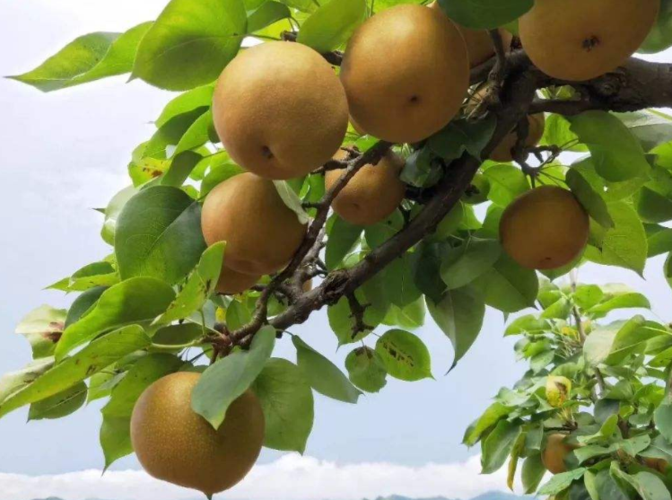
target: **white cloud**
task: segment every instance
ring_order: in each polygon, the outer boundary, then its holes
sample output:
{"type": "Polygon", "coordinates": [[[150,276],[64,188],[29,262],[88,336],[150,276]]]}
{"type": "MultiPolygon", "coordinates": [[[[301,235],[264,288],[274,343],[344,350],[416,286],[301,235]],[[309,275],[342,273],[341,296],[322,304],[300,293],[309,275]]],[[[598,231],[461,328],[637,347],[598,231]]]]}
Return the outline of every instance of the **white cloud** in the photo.
{"type": "MultiPolygon", "coordinates": [[[[464,463],[432,464],[414,467],[385,463],[340,464],[292,454],[284,456],[272,463],[256,466],[248,477],[234,489],[222,495],[223,499],[240,500],[357,500],[395,494],[419,498],[439,495],[451,498],[469,499],[486,492],[505,489],[505,473],[504,468],[494,475],[480,476],[480,457],[473,457],[464,463]]],[[[50,476],[30,476],[0,473],[0,500],[29,500],[54,496],[70,500],[84,500],[94,498],[117,500],[189,500],[199,498],[199,494],[155,480],[140,471],[111,471],[102,476],[100,471],[91,470],[50,476]]]]}

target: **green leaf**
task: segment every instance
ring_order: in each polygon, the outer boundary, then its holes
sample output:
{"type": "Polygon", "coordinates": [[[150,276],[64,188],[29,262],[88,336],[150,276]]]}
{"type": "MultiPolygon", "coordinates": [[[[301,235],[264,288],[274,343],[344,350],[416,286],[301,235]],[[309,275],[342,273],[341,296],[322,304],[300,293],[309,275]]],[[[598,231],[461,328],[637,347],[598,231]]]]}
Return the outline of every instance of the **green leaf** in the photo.
{"type": "Polygon", "coordinates": [[[7,373],[0,377],[0,405],[10,396],[27,386],[51,368],[54,364],[54,357],[47,357],[32,361],[22,369],[17,371],[7,373]]]}
{"type": "Polygon", "coordinates": [[[180,142],[203,115],[208,113],[211,108],[207,106],[198,108],[171,118],[154,133],[149,141],[137,147],[132,156],[133,163],[129,166],[129,172],[134,165],[141,173],[133,176],[135,185],[143,184],[161,175],[168,167],[170,163],[164,160],[169,157],[169,146],[177,147],[180,142]]]}
{"type": "Polygon", "coordinates": [[[463,120],[457,120],[453,121],[443,129],[433,136],[429,138],[428,145],[437,155],[447,161],[451,161],[461,157],[465,152],[480,160],[482,151],[486,147],[493,135],[497,122],[492,116],[477,121],[463,120]]]}
{"type": "Polygon", "coordinates": [[[192,407],[195,412],[202,416],[216,429],[220,427],[224,420],[229,405],[246,391],[260,374],[271,355],[275,344],[275,329],[267,325],[255,335],[249,351],[237,350],[231,354],[219,360],[205,371],[192,392],[192,407]]]}
{"type": "Polygon", "coordinates": [[[200,205],[192,200],[184,191],[173,187],[155,186],[142,191],[128,201],[119,218],[115,239],[115,250],[122,279],[140,276],[147,276],[162,279],[172,284],[182,279],[194,268],[205,248],[200,222],[200,205]]]}
{"type": "Polygon", "coordinates": [[[297,336],[293,336],[292,341],[297,351],[297,365],[302,370],[313,389],[319,393],[331,398],[348,403],[357,403],[358,399],[361,394],[348,379],[334,364],[321,354],[312,348],[297,336]]]}
{"type": "Polygon", "coordinates": [[[366,242],[371,249],[374,249],[380,246],[392,237],[402,229],[404,225],[404,220],[403,216],[399,210],[395,210],[391,216],[384,221],[374,225],[368,226],[365,229],[365,236],[366,242]]]}
{"type": "Polygon", "coordinates": [[[503,252],[500,258],[488,272],[475,280],[472,285],[480,291],[486,304],[504,312],[516,312],[533,305],[536,298],[539,285],[536,273],[531,270],[523,268],[517,264],[503,252]]]}
{"type": "Polygon", "coordinates": [[[101,333],[130,324],[150,321],[160,314],[164,312],[175,296],[172,288],[163,282],[152,278],[133,278],[107,289],[89,312],[79,320],[66,328],[56,347],[56,358],[60,360],[73,349],[93,339],[101,333]]]}
{"type": "Polygon", "coordinates": [[[472,346],[481,330],[485,314],[485,303],[469,288],[460,289],[447,291],[439,303],[434,303],[428,296],[427,301],[429,312],[437,324],[450,340],[455,351],[454,359],[451,367],[451,371],[472,346]]]}
{"type": "Polygon", "coordinates": [[[102,294],[107,290],[107,287],[97,287],[88,290],[77,297],[68,311],[65,322],[65,328],[78,321],[84,316],[99,299],[102,294]]]}
{"type": "Polygon", "coordinates": [[[577,287],[576,291],[573,295],[574,300],[578,307],[584,310],[587,310],[595,306],[601,302],[604,297],[604,293],[600,287],[596,285],[581,285],[577,287]]]}
{"type": "Polygon", "coordinates": [[[142,40],[139,47],[132,74],[155,86],[170,90],[186,90],[215,81],[225,66],[236,56],[247,29],[247,14],[242,0],[172,0],[163,11],[142,40]]]}
{"type": "Polygon", "coordinates": [[[505,332],[505,336],[519,335],[524,333],[539,334],[552,330],[549,321],[539,318],[534,315],[525,315],[516,319],[510,323],[505,332]]]}
{"type": "Polygon", "coordinates": [[[80,382],[72,387],[47,398],[32,404],[29,411],[28,420],[57,419],[70,415],[82,407],[87,399],[87,387],[84,382],[80,382]]]}
{"type": "Polygon", "coordinates": [[[150,339],[139,325],[132,325],[115,331],[95,340],[88,346],[71,357],[66,359],[3,401],[0,405],[0,418],[21,406],[46,399],[67,389],[98,372],[125,356],[149,345],[150,339]]]}
{"type": "Polygon", "coordinates": [[[672,45],[672,2],[669,0],[661,0],[661,9],[659,13],[657,21],[643,44],[639,49],[639,52],[646,53],[655,53],[663,51],[672,45]]]}
{"type": "Polygon", "coordinates": [[[101,231],[101,236],[104,241],[110,245],[114,245],[114,237],[118,218],[125,205],[138,191],[134,186],[129,186],[116,194],[109,203],[105,211],[105,219],[103,227],[101,231]]]}
{"type": "Polygon", "coordinates": [[[263,29],[283,19],[290,18],[292,14],[288,7],[281,3],[274,1],[268,1],[262,4],[256,10],[249,14],[247,25],[247,33],[254,33],[263,29]]]}
{"type": "Polygon", "coordinates": [[[579,142],[577,135],[571,131],[571,123],[563,116],[554,113],[546,115],[546,120],[544,132],[540,145],[545,146],[559,146],[568,151],[579,152],[584,152],[588,151],[587,147],[579,142]]]}
{"type": "Polygon", "coordinates": [[[110,400],[102,410],[103,422],[101,429],[100,440],[106,460],[105,469],[118,459],[129,454],[133,451],[130,445],[130,422],[133,409],[137,401],[146,388],[156,381],[165,376],[178,371],[185,364],[182,360],[171,354],[158,354],[148,355],[139,359],[131,368],[123,379],[112,390],[110,400]]]}
{"type": "Polygon", "coordinates": [[[202,159],[202,156],[192,151],[185,151],[175,156],[173,160],[171,161],[170,166],[160,180],[160,184],[164,186],[181,187],[189,177],[191,173],[202,159]]]}
{"type": "Polygon", "coordinates": [[[496,240],[482,240],[474,238],[468,240],[463,246],[458,249],[456,257],[443,260],[441,268],[441,276],[448,290],[452,290],[463,287],[467,285],[486,272],[500,257],[502,250],[501,245],[496,240]]]}
{"type": "Polygon", "coordinates": [[[302,25],[298,37],[298,42],[306,45],[321,53],[329,52],[338,48],[349,39],[355,28],[365,19],[367,11],[367,5],[365,0],[331,0],[318,8],[302,25]]]}
{"type": "Polygon", "coordinates": [[[33,86],[45,92],[54,91],[108,77],[131,72],[137,49],[141,39],[151,27],[153,23],[149,22],[138,25],[122,34],[118,33],[93,33],[79,37],[65,47],[38,67],[31,71],[11,78],[33,86]]]}
{"type": "Polygon", "coordinates": [[[514,409],[514,408],[496,402],[489,406],[478,420],[468,428],[463,439],[463,444],[464,444],[470,447],[474,445],[480,440],[484,433],[494,426],[503,418],[509,415],[514,409]]]}
{"type": "Polygon", "coordinates": [[[654,420],[657,429],[668,442],[672,442],[672,402],[668,397],[656,410],[654,414],[654,420]]]}
{"type": "Polygon", "coordinates": [[[436,161],[429,147],[426,146],[413,152],[407,159],[404,167],[399,178],[405,183],[417,187],[429,187],[437,183],[441,177],[442,173],[442,169],[440,163],[436,161]]]}
{"type": "Polygon", "coordinates": [[[411,265],[412,256],[406,253],[389,264],[380,275],[382,280],[383,291],[389,302],[403,309],[410,304],[418,301],[422,294],[415,284],[413,278],[412,263],[411,265]]]}
{"type": "Polygon", "coordinates": [[[529,456],[523,464],[522,473],[522,481],[525,494],[534,494],[539,486],[546,472],[546,469],[541,459],[541,454],[537,453],[529,456]]]}
{"type": "Polygon", "coordinates": [[[367,347],[360,347],[350,352],[346,358],[345,365],[348,372],[350,381],[359,388],[367,392],[376,393],[380,391],[386,384],[387,371],[383,362],[379,354],[374,350],[367,347]]]}
{"type": "Polygon", "coordinates": [[[191,150],[196,149],[208,142],[215,132],[214,129],[212,110],[208,109],[197,118],[189,127],[180,138],[177,144],[172,156],[191,150]]]}
{"type": "MultiPolygon", "coordinates": [[[[234,176],[244,172],[242,168],[231,162],[227,152],[219,152],[203,160],[207,162],[208,172],[201,185],[201,197],[205,197],[215,187],[222,182],[234,176]]],[[[198,164],[196,168],[200,168],[198,164]]]]}
{"type": "Polygon", "coordinates": [[[110,369],[96,374],[91,377],[89,383],[89,387],[87,399],[87,404],[97,400],[109,397],[113,388],[121,381],[126,374],[126,372],[115,373],[112,366],[110,369]]]}
{"type": "Polygon", "coordinates": [[[273,181],[273,182],[280,197],[286,206],[296,214],[298,219],[301,224],[306,224],[309,222],[310,218],[303,208],[301,200],[287,181],[273,181]]]}
{"type": "Polygon", "coordinates": [[[196,323],[184,323],[171,325],[158,329],[152,338],[153,346],[169,348],[190,347],[204,336],[203,326],[196,323]]]}
{"type": "Polygon", "coordinates": [[[614,296],[592,307],[585,312],[593,317],[603,317],[608,313],[616,309],[639,308],[651,309],[651,305],[648,299],[643,294],[633,292],[614,296]]]}
{"type": "Polygon", "coordinates": [[[428,378],[432,378],[430,353],[424,343],[415,335],[404,330],[392,329],[378,339],[375,349],[379,355],[389,375],[395,378],[406,381],[416,381],[428,378]]]}
{"type": "Polygon", "coordinates": [[[615,202],[608,205],[610,214],[615,224],[613,228],[606,230],[601,238],[600,249],[589,247],[585,255],[590,260],[600,264],[617,266],[632,270],[642,275],[646,263],[648,251],[648,242],[641,219],[635,210],[625,202],[615,202]]]}
{"type": "Polygon", "coordinates": [[[582,205],[593,219],[602,226],[606,228],[613,228],[615,224],[610,214],[606,203],[602,197],[589,183],[578,170],[570,169],[566,177],[566,183],[582,205]]]}
{"type": "Polygon", "coordinates": [[[522,194],[529,190],[530,186],[527,178],[520,169],[508,164],[499,164],[487,168],[484,172],[485,177],[490,181],[491,187],[488,197],[498,206],[505,207],[516,199],[522,194]]]}
{"type": "MultiPolygon", "coordinates": [[[[328,307],[327,313],[330,326],[337,337],[340,345],[350,344],[359,341],[365,337],[383,321],[386,311],[380,311],[378,308],[370,306],[364,310],[364,322],[367,326],[366,330],[355,333],[356,322],[347,297],[341,297],[336,304],[328,307]]],[[[355,296],[360,304],[368,304],[366,297],[361,287],[355,292],[355,296]]]]}
{"type": "Polygon", "coordinates": [[[164,108],[161,114],[155,123],[159,129],[169,121],[177,116],[194,111],[200,108],[208,107],[211,105],[214,91],[214,85],[205,85],[191,90],[180,95],[171,100],[164,108]]]}
{"type": "Polygon", "coordinates": [[[61,309],[56,309],[47,305],[43,305],[24,316],[16,328],[15,333],[23,335],[31,344],[33,360],[48,357],[53,355],[56,344],[64,328],[66,317],[66,311],[61,309]]]}
{"type": "Polygon", "coordinates": [[[329,232],[326,249],[326,264],[328,270],[332,270],[338,267],[342,263],[344,258],[351,252],[358,242],[364,229],[363,227],[354,225],[346,221],[338,216],[334,216],[334,220],[329,232]]]}
{"type": "Polygon", "coordinates": [[[110,262],[103,261],[90,264],[76,271],[73,275],[50,286],[51,289],[56,289],[68,292],[73,291],[85,291],[92,288],[101,286],[108,287],[120,282],[118,274],[110,262]]]}
{"type": "Polygon", "coordinates": [[[133,453],[133,448],[130,435],[130,417],[122,417],[118,418],[112,417],[107,417],[103,419],[99,435],[100,444],[104,454],[105,460],[105,470],[117,460],[133,453]]]}
{"type": "Polygon", "coordinates": [[[493,29],[514,21],[527,12],[533,7],[534,0],[508,0],[504,3],[499,0],[465,0],[459,1],[439,0],[440,6],[448,15],[453,20],[463,26],[474,29],[493,29]]]}
{"type": "Polygon", "coordinates": [[[583,468],[578,468],[567,472],[558,474],[557,474],[541,488],[538,492],[539,495],[555,495],[570,487],[573,481],[579,479],[583,476],[587,469],[583,468]]]}
{"type": "Polygon", "coordinates": [[[104,417],[130,417],[137,401],[146,388],[156,381],[165,376],[178,371],[185,363],[173,354],[155,353],[140,358],[130,369],[126,375],[112,391],[110,399],[101,411],[104,417]]]}
{"type": "Polygon", "coordinates": [[[449,247],[446,244],[422,242],[413,253],[411,259],[411,264],[415,283],[418,289],[434,301],[438,303],[447,287],[441,278],[440,271],[444,254],[449,247]]]}
{"type": "Polygon", "coordinates": [[[600,111],[589,111],[570,118],[572,131],[576,133],[582,143],[588,146],[592,155],[593,163],[598,174],[606,180],[614,182],[624,181],[638,177],[644,176],[649,172],[650,167],[645,157],[643,149],[639,141],[617,117],[608,113],[600,111]]]}
{"type": "Polygon", "coordinates": [[[268,362],[254,383],[253,390],[260,399],[265,416],[266,424],[264,446],[275,450],[304,452],[308,438],[312,429],[314,416],[314,403],[311,388],[301,370],[294,364],[284,359],[272,358],[268,362]]]}
{"type": "Polygon", "coordinates": [[[186,318],[200,309],[215,290],[221,271],[226,246],[225,242],[220,242],[209,247],[203,254],[198,264],[189,276],[186,282],[175,299],[164,313],[154,320],[153,324],[166,324],[186,318]]]}
{"type": "Polygon", "coordinates": [[[502,468],[513,448],[514,444],[520,435],[522,430],[520,424],[501,420],[494,429],[488,436],[483,443],[481,460],[482,468],[482,474],[491,474],[502,468]]]}
{"type": "Polygon", "coordinates": [[[625,113],[617,113],[616,115],[640,141],[645,151],[648,152],[660,145],[667,143],[672,140],[672,119],[667,115],[655,110],[642,110],[640,111],[625,113]]]}

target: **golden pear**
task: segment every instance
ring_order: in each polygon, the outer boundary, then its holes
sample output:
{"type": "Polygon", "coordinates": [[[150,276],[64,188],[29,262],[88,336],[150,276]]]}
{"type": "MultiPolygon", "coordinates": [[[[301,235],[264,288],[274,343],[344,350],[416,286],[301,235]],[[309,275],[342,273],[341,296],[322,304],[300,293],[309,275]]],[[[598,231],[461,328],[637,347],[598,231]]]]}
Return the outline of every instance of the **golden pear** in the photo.
{"type": "Polygon", "coordinates": [[[216,290],[218,293],[231,295],[241,293],[249,289],[259,281],[261,277],[260,275],[250,275],[238,272],[223,265],[217,285],[216,290]]]}
{"type": "Polygon", "coordinates": [[[598,77],[614,70],[625,62],[641,45],[655,23],[660,7],[660,0],[535,0],[534,7],[519,19],[519,32],[523,47],[534,64],[543,72],[554,78],[570,81],[583,81],[598,77]]]}
{"type": "Polygon", "coordinates": [[[180,372],[161,378],[145,390],[135,405],[131,420],[131,438],[134,450],[143,468],[153,477],[184,487],[196,489],[210,496],[230,488],[242,480],[249,472],[259,456],[265,434],[265,419],[259,399],[250,391],[246,392],[229,406],[223,423],[217,431],[202,417],[191,409],[191,394],[200,377],[198,373],[180,372]]]}
{"type": "Polygon", "coordinates": [[[273,273],[285,267],[301,244],[307,227],[300,223],[296,214],[284,204],[272,181],[244,172],[219,184],[206,197],[201,216],[203,234],[208,246],[221,241],[226,241],[225,259],[226,267],[243,274],[253,275],[261,275],[273,273]]]}
{"type": "Polygon", "coordinates": [[[213,100],[213,120],[218,134],[231,158],[249,171],[268,179],[287,179],[308,174],[329,160],[342,144],[348,125],[348,107],[345,92],[333,69],[320,54],[305,45],[291,42],[268,42],[242,51],[223,71],[218,81],[213,100]]]}
{"type": "Polygon", "coordinates": [[[361,130],[380,139],[396,143],[415,143],[427,138],[445,127],[459,110],[469,85],[469,62],[464,40],[455,26],[442,12],[422,6],[405,4],[393,7],[374,15],[356,29],[347,46],[341,68],[341,79],[345,88],[352,118],[361,130]]]}
{"type": "MultiPolygon", "coordinates": [[[[515,129],[505,136],[492,152],[489,157],[491,160],[499,162],[509,162],[513,160],[513,150],[517,143],[518,139],[517,130],[515,129]]],[[[544,134],[545,126],[545,117],[543,113],[536,114],[527,116],[528,124],[528,132],[524,142],[525,146],[530,148],[538,145],[544,134]]]]}
{"type": "Polygon", "coordinates": [[[587,244],[589,233],[589,218],[585,210],[570,191],[554,186],[543,186],[524,193],[504,210],[500,223],[500,239],[504,249],[511,258],[523,267],[536,270],[556,269],[568,264],[581,255],[587,244]]]}
{"type": "MultiPolygon", "coordinates": [[[[376,165],[368,164],[362,167],[334,199],[332,207],[337,214],[345,220],[356,225],[372,225],[387,219],[401,203],[405,195],[405,186],[399,177],[401,171],[405,163],[402,157],[389,150],[376,165]]],[[[330,189],[343,173],[342,169],[327,171],[325,178],[326,189],[330,189]]],[[[335,159],[344,159],[347,155],[343,150],[335,155],[335,159]]]]}
{"type": "Polygon", "coordinates": [[[547,470],[553,474],[559,474],[568,471],[564,461],[565,457],[577,447],[565,442],[566,435],[558,433],[548,435],[546,445],[542,453],[542,461],[547,470]]]}

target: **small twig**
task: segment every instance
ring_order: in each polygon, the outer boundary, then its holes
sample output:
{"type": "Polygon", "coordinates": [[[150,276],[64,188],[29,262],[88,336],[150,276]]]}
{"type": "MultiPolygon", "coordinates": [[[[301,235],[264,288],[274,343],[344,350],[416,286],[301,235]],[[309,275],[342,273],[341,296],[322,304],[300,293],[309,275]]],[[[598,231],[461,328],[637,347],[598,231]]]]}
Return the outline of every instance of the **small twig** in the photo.
{"type": "Polygon", "coordinates": [[[355,339],[359,333],[373,330],[374,328],[366,324],[364,317],[366,309],[371,306],[368,304],[361,304],[354,293],[348,293],[346,296],[352,313],[349,317],[355,320],[355,321],[352,327],[352,339],[355,339]]]}

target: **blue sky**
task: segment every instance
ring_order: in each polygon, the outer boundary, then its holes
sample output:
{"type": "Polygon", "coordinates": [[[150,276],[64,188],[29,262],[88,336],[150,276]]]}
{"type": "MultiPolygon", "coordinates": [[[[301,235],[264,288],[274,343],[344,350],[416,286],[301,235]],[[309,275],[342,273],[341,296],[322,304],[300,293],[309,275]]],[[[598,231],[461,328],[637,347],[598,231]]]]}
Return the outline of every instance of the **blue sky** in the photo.
{"type": "MultiPolygon", "coordinates": [[[[172,95],[138,82],[126,84],[124,78],[117,78],[47,95],[11,80],[0,80],[0,169],[4,187],[0,202],[0,254],[0,373],[20,368],[31,358],[27,341],[11,332],[24,314],[43,303],[64,307],[72,300],[60,293],[41,290],[47,285],[108,254],[111,249],[98,238],[102,217],[91,208],[105,206],[110,197],[127,184],[126,166],[133,148],[152,134],[152,121],[172,95]]],[[[431,464],[456,464],[450,477],[460,478],[462,469],[475,478],[474,454],[459,444],[465,427],[482,411],[500,386],[513,384],[525,367],[513,361],[513,340],[502,339],[503,315],[490,311],[477,345],[449,376],[443,377],[453,358],[450,343],[434,325],[429,324],[418,332],[433,353],[433,371],[437,380],[410,384],[391,380],[381,394],[367,396],[355,407],[317,397],[315,427],[304,460],[264,451],[261,462],[270,475],[290,463],[312,470],[333,471],[334,467],[365,467],[365,463],[392,464],[419,475],[431,464]]],[[[0,0],[0,75],[16,74],[30,69],[77,36],[92,31],[119,31],[155,17],[165,3],[161,0],[58,0],[0,0]]],[[[102,467],[103,461],[98,445],[99,405],[94,404],[65,420],[26,423],[26,411],[16,412],[0,421],[0,491],[12,480],[17,485],[30,482],[29,476],[57,475],[102,467]]],[[[672,293],[661,274],[662,259],[650,261],[646,281],[622,270],[588,267],[580,275],[586,282],[625,282],[651,296],[657,313],[666,313],[672,293]]],[[[338,353],[324,313],[318,313],[305,325],[292,331],[342,365],[347,348],[338,353]]],[[[137,461],[132,456],[113,465],[113,472],[138,469],[137,461]]],[[[6,500],[22,500],[34,492],[24,485],[6,500]]],[[[283,342],[277,353],[293,359],[291,343],[283,342]]],[[[74,500],[85,493],[66,490],[74,500]]],[[[334,486],[342,482],[332,474],[334,486]]],[[[428,495],[437,490],[421,490],[428,495]]]]}

